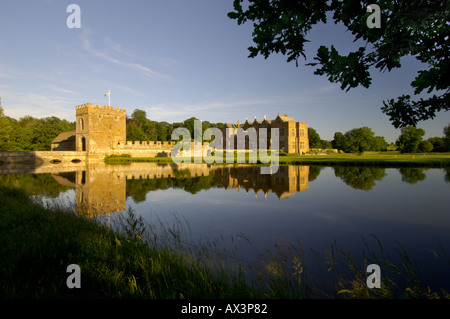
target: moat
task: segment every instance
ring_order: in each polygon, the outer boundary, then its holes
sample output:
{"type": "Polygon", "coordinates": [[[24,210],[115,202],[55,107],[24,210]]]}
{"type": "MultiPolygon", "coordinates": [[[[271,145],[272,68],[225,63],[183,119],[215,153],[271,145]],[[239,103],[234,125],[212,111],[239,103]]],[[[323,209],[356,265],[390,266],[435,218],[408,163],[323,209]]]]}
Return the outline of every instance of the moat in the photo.
{"type": "Polygon", "coordinates": [[[350,253],[357,261],[363,258],[364,242],[377,249],[379,239],[385,253],[394,255],[400,244],[408,253],[409,258],[417,263],[421,272],[429,280],[449,288],[450,219],[448,205],[450,173],[449,169],[300,166],[280,166],[278,173],[273,175],[261,175],[257,166],[231,165],[133,163],[129,165],[108,165],[97,163],[90,165],[31,169],[18,166],[0,169],[1,185],[22,188],[37,201],[45,205],[57,204],[66,207],[74,213],[90,216],[100,216],[109,222],[130,208],[150,224],[179,225],[183,230],[186,242],[218,242],[222,248],[235,252],[234,256],[249,263],[256,262],[267,249],[272,249],[281,241],[294,244],[301,243],[308,254],[329,249],[333,243],[350,253]]]}

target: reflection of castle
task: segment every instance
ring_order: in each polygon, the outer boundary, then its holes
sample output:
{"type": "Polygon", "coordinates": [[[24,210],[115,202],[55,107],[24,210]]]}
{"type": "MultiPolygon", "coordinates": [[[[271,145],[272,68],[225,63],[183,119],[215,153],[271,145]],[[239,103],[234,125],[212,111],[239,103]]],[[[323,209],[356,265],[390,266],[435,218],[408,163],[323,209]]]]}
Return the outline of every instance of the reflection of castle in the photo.
{"type": "Polygon", "coordinates": [[[215,172],[215,178],[220,180],[226,189],[237,188],[239,191],[241,187],[245,189],[248,194],[249,189],[254,191],[256,198],[258,192],[262,191],[267,200],[267,193],[275,193],[279,199],[291,197],[297,192],[306,191],[308,187],[309,166],[280,166],[276,174],[259,174],[259,167],[253,166],[240,166],[236,167],[232,166],[224,166],[216,168],[215,172]]]}
{"type": "Polygon", "coordinates": [[[176,164],[134,163],[130,165],[121,165],[107,166],[102,163],[96,165],[89,165],[86,170],[79,170],[75,172],[63,172],[53,175],[58,182],[67,186],[73,186],[76,190],[76,213],[90,217],[109,213],[125,211],[127,194],[126,180],[131,179],[151,179],[174,178],[182,171],[185,178],[187,174],[192,178],[213,175],[215,181],[222,185],[226,189],[243,188],[248,192],[253,189],[256,198],[258,192],[262,191],[267,199],[267,193],[275,193],[279,199],[291,197],[297,192],[308,190],[308,184],[309,166],[280,166],[277,174],[267,175],[260,174],[259,166],[233,166],[229,165],[211,166],[204,164],[176,164]]]}

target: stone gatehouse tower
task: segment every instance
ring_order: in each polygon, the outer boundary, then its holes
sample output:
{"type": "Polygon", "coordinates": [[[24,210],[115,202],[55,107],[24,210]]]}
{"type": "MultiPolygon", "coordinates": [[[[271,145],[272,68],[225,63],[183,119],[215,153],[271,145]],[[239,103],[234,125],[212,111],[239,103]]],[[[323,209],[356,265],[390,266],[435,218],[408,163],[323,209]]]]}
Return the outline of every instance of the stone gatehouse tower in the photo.
{"type": "Polygon", "coordinates": [[[86,151],[90,153],[105,153],[109,151],[121,142],[126,141],[126,110],[123,108],[118,108],[110,106],[101,106],[88,103],[76,107],[76,151],[86,151]]]}

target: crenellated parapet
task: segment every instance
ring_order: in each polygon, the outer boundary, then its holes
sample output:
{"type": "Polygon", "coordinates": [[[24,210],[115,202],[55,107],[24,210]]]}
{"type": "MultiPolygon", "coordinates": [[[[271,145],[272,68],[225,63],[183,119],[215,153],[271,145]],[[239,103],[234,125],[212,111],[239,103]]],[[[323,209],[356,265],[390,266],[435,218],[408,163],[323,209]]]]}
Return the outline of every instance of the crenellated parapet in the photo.
{"type": "Polygon", "coordinates": [[[175,141],[122,141],[115,145],[114,148],[119,149],[124,149],[131,150],[136,149],[143,150],[147,149],[148,150],[171,150],[176,143],[175,141]]]}
{"type": "Polygon", "coordinates": [[[109,112],[112,111],[119,112],[125,114],[126,112],[125,108],[116,107],[112,106],[106,106],[104,105],[102,106],[98,104],[86,103],[81,105],[76,106],[76,112],[82,111],[84,110],[88,110],[109,111],[109,112]]]}

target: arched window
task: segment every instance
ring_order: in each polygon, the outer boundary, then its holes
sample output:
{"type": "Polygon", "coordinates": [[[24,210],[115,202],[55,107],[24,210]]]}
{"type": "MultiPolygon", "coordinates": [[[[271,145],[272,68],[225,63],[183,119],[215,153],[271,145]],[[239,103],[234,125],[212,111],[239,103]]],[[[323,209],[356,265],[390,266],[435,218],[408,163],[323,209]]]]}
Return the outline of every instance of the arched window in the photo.
{"type": "Polygon", "coordinates": [[[80,128],[80,130],[84,130],[84,122],[83,118],[80,118],[79,122],[80,128]]]}
{"type": "Polygon", "coordinates": [[[81,142],[82,148],[81,146],[82,150],[82,151],[86,151],[86,139],[83,137],[82,137],[81,142]]]}

